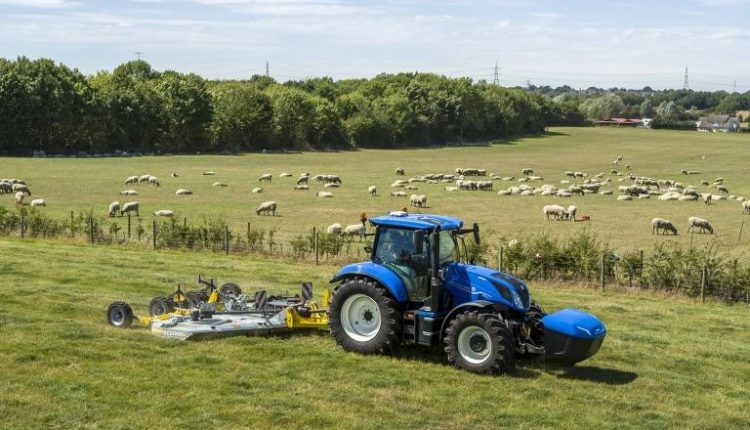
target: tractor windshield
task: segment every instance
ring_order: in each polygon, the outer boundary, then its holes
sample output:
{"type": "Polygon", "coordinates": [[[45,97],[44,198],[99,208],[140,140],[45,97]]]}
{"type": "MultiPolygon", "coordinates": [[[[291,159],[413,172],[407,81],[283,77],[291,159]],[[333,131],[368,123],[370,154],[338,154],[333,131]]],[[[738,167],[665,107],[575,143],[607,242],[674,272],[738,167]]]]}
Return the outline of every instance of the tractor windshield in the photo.
{"type": "Polygon", "coordinates": [[[422,297],[426,296],[425,281],[428,269],[428,257],[429,247],[426,238],[419,250],[415,243],[415,230],[392,228],[380,228],[377,236],[376,249],[373,260],[392,269],[403,281],[411,297],[422,297]]]}
{"type": "Polygon", "coordinates": [[[439,254],[439,261],[441,266],[446,263],[450,263],[457,260],[457,251],[456,244],[453,233],[450,231],[441,231],[439,245],[440,249],[439,254]]]}

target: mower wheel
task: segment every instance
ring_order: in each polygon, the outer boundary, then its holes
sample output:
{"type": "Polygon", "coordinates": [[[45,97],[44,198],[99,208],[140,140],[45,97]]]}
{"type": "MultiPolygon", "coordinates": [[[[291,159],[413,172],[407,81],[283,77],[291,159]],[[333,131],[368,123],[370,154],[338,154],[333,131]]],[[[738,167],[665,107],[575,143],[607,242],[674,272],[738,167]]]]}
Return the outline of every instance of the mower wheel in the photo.
{"type": "Polygon", "coordinates": [[[223,296],[229,295],[238,296],[242,294],[241,288],[236,284],[231,282],[230,282],[223,284],[220,288],[219,292],[223,296]]]}
{"type": "Polygon", "coordinates": [[[126,302],[118,301],[110,304],[107,311],[107,319],[109,324],[114,327],[122,328],[126,328],[131,325],[133,318],[132,308],[126,302]]]}
{"type": "Polygon", "coordinates": [[[496,314],[478,311],[470,311],[460,314],[450,322],[444,341],[449,362],[458,368],[478,373],[487,373],[496,374],[505,372],[514,366],[513,335],[504,322],[496,314]]]}
{"type": "Polygon", "coordinates": [[[205,291],[201,290],[191,291],[184,294],[187,300],[187,308],[194,308],[200,305],[201,301],[204,303],[208,301],[208,295],[205,291]]]}
{"type": "Polygon", "coordinates": [[[174,303],[172,300],[166,297],[159,296],[152,299],[149,305],[149,314],[153,317],[163,315],[175,311],[174,303]]]}
{"type": "Polygon", "coordinates": [[[349,278],[342,283],[334,293],[328,308],[329,326],[331,332],[337,343],[342,346],[345,350],[367,354],[380,353],[387,353],[392,351],[401,343],[401,313],[396,302],[386,294],[385,289],[378,283],[366,278],[349,278]]]}

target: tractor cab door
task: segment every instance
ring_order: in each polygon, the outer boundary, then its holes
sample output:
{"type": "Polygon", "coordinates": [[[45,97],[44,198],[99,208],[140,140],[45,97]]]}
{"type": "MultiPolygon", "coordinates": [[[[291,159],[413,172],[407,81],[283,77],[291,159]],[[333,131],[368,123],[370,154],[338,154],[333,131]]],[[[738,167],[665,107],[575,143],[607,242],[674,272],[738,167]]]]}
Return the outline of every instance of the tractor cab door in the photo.
{"type": "Polygon", "coordinates": [[[389,227],[387,228],[380,228],[376,238],[375,251],[373,261],[389,268],[402,280],[409,294],[409,300],[423,300],[428,294],[428,261],[428,247],[426,235],[418,233],[414,230],[389,227]]]}

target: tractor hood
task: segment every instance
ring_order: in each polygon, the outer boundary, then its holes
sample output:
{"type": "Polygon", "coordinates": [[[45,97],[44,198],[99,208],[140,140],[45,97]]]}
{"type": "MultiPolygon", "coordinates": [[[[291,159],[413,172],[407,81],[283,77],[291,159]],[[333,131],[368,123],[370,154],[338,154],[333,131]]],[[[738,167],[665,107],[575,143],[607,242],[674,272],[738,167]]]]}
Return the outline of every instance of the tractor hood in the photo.
{"type": "Polygon", "coordinates": [[[458,263],[450,265],[446,270],[445,275],[446,285],[454,291],[454,295],[460,294],[459,301],[485,300],[492,302],[498,302],[516,311],[523,313],[528,311],[530,303],[529,291],[525,283],[509,274],[485,267],[458,263]]]}

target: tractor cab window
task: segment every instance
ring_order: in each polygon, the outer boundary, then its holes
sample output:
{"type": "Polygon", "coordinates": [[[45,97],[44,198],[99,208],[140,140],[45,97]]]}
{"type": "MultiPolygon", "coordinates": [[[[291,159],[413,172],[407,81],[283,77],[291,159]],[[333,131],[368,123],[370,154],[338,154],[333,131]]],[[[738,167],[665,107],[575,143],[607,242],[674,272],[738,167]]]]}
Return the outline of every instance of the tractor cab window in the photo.
{"type": "Polygon", "coordinates": [[[425,236],[424,242],[419,247],[415,242],[416,238],[414,230],[391,228],[383,228],[378,232],[374,261],[389,267],[403,280],[411,297],[424,296],[423,283],[428,271],[428,257],[429,247],[425,236]]]}
{"type": "Polygon", "coordinates": [[[439,252],[439,261],[441,265],[447,263],[457,261],[457,251],[456,244],[454,236],[451,231],[440,231],[439,252]]]}

